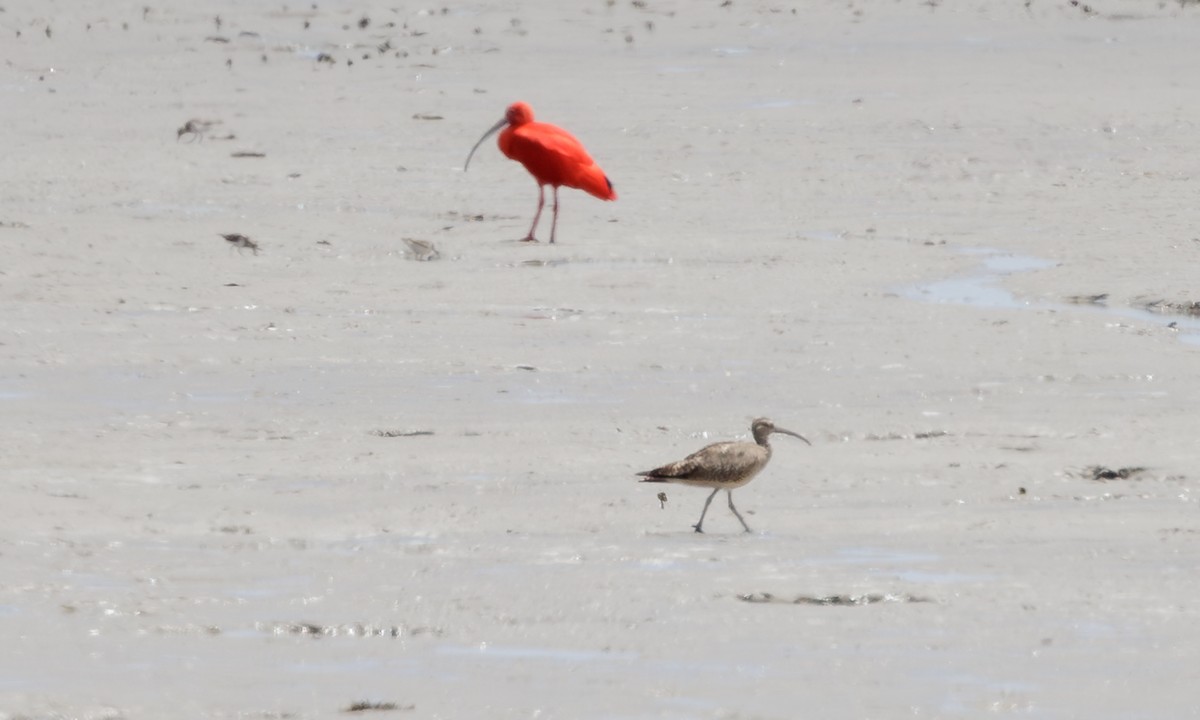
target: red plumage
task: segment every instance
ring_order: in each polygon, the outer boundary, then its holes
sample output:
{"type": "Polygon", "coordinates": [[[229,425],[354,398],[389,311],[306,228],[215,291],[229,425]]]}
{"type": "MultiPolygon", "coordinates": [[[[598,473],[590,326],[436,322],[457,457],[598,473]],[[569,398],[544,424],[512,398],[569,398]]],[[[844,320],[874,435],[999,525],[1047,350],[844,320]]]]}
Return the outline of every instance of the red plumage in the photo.
{"type": "Polygon", "coordinates": [[[616,200],[617,195],[611,182],[577,139],[565,130],[554,125],[534,121],[532,109],[525,102],[515,102],[507,108],[505,118],[485,134],[471,151],[471,155],[488,136],[503,127],[498,140],[499,148],[504,155],[521,163],[539,184],[539,204],[533,223],[524,241],[536,241],[534,235],[544,202],[544,186],[549,185],[554,188],[554,218],[550,243],[554,243],[558,210],[558,187],[565,186],[583,190],[596,197],[605,200],[616,200]]]}

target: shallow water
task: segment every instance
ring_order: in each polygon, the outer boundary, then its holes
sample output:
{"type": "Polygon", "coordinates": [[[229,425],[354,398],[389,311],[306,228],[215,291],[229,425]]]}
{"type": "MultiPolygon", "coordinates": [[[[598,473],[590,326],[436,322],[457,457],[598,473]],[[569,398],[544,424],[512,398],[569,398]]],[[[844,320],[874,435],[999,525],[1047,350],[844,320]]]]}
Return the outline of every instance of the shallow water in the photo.
{"type": "Polygon", "coordinates": [[[946,279],[901,290],[902,297],[933,303],[959,304],[985,308],[1051,310],[1061,312],[1099,313],[1158,326],[1174,323],[1179,332],[1180,342],[1200,346],[1200,318],[1184,315],[1170,315],[1132,307],[1113,307],[1097,304],[1049,303],[1021,299],[1002,286],[1003,279],[1012,274],[1035,271],[1057,266],[1056,261],[1030,256],[1011,254],[995,248],[959,248],[961,254],[981,257],[979,271],[966,276],[946,279]]]}
{"type": "Polygon", "coordinates": [[[640,657],[635,653],[570,650],[541,647],[530,647],[495,645],[484,642],[477,646],[443,645],[436,647],[435,652],[442,655],[471,656],[498,660],[521,659],[545,660],[560,662],[631,661],[640,657]]]}

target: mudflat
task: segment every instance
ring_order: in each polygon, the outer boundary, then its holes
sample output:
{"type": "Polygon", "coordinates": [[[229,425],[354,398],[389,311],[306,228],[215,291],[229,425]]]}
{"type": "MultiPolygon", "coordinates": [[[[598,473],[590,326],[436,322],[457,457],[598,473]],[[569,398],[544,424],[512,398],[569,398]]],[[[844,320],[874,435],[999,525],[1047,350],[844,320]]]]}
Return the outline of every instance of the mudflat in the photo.
{"type": "Polygon", "coordinates": [[[18,1],[0,7],[0,249],[0,718],[604,718],[1185,717],[1195,715],[1200,646],[1196,434],[1200,397],[1195,152],[1200,10],[1179,2],[631,2],[410,5],[156,2],[132,5],[18,1]],[[579,137],[617,187],[615,204],[563,189],[556,245],[521,243],[537,203],[535,182],[489,142],[462,171],[468,149],[518,99],[579,137]],[[751,533],[717,500],[694,534],[705,490],[637,483],[636,474],[723,439],[744,439],[759,415],[806,436],[814,446],[776,435],[771,464],[735,497],[751,533]]]}

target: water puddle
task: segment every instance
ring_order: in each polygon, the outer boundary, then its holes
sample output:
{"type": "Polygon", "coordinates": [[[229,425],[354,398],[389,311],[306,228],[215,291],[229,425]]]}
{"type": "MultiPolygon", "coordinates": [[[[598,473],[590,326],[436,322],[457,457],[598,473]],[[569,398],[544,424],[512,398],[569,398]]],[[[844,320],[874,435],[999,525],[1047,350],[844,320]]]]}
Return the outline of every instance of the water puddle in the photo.
{"type": "Polygon", "coordinates": [[[223,595],[242,601],[257,599],[285,597],[295,595],[312,584],[314,578],[304,575],[294,575],[261,579],[255,584],[246,584],[227,588],[222,591],[223,595]]]}
{"type": "Polygon", "coordinates": [[[639,658],[635,653],[560,649],[537,647],[511,646],[499,646],[481,643],[473,646],[444,645],[437,648],[437,654],[461,656],[474,656],[500,660],[547,660],[561,662],[630,661],[639,658]]]}
{"type": "Polygon", "coordinates": [[[1180,341],[1190,345],[1200,346],[1200,317],[1185,314],[1173,315],[1142,308],[1128,307],[1109,307],[1103,303],[1104,295],[1097,296],[1097,303],[1060,303],[1023,300],[1001,286],[1004,278],[1015,273],[1028,272],[1054,267],[1057,262],[1036,257],[1012,254],[993,248],[963,248],[958,251],[966,255],[978,256],[981,260],[979,271],[971,275],[920,285],[902,290],[900,294],[903,298],[938,304],[958,304],[986,308],[1051,310],[1059,312],[1086,312],[1101,313],[1159,327],[1166,325],[1178,331],[1180,341]]]}
{"type": "Polygon", "coordinates": [[[135,587],[135,582],[128,578],[121,578],[97,573],[79,572],[68,569],[63,569],[60,574],[69,588],[95,591],[116,590],[127,590],[135,587]]]}
{"type": "Polygon", "coordinates": [[[962,304],[988,308],[1021,308],[1034,307],[1031,303],[1017,299],[1011,292],[998,285],[1004,276],[1020,272],[1027,272],[1053,267],[1056,263],[1036,257],[1005,254],[998,250],[987,248],[979,249],[972,248],[961,250],[962,254],[981,256],[981,272],[970,276],[939,281],[908,289],[902,294],[906,298],[941,304],[962,304]]]}
{"type": "Polygon", "coordinates": [[[837,563],[907,565],[932,563],[940,560],[939,556],[933,554],[876,548],[847,548],[839,551],[837,563]]]}
{"type": "MultiPolygon", "coordinates": [[[[809,561],[815,564],[840,566],[847,565],[861,566],[866,573],[874,577],[885,578],[890,581],[897,581],[922,585],[945,585],[984,581],[988,580],[990,576],[946,571],[936,569],[943,559],[939,555],[911,551],[866,547],[852,547],[839,550],[836,555],[809,561]]],[[[868,594],[866,602],[896,602],[900,596],[883,594],[875,601],[868,594]]],[[[916,601],[908,598],[907,603],[916,601]]]]}
{"type": "Polygon", "coordinates": [[[912,570],[900,570],[900,571],[885,573],[891,577],[902,582],[922,585],[941,584],[953,584],[983,581],[989,578],[990,576],[959,573],[912,570]]]}

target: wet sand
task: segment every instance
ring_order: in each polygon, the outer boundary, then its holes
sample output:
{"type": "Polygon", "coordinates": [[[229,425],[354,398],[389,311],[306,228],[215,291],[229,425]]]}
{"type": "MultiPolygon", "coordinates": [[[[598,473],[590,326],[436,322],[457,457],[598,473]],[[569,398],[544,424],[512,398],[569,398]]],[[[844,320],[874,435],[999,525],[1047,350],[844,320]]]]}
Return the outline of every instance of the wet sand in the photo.
{"type": "Polygon", "coordinates": [[[202,13],[174,0],[143,7],[5,2],[2,13],[0,271],[0,718],[327,718],[366,702],[366,716],[544,718],[1184,717],[1194,714],[1200,631],[1195,437],[1200,333],[1196,317],[1144,310],[1196,301],[1195,153],[1198,10],[1138,3],[820,3],[812,7],[737,2],[408,6],[216,4],[202,13]],[[469,146],[518,98],[583,140],[621,193],[615,204],[564,189],[557,246],[520,244],[537,201],[534,182],[488,143],[462,173],[469,146]],[[808,436],[814,447],[777,436],[772,464],[736,497],[753,534],[715,501],[700,536],[692,532],[705,492],[637,483],[633,474],[747,430],[759,414],[808,436]],[[415,262],[403,238],[433,243],[441,257],[415,262]],[[217,121],[200,135],[176,132],[190,119],[217,121]],[[253,238],[261,253],[230,246],[230,232],[253,238]]]}

